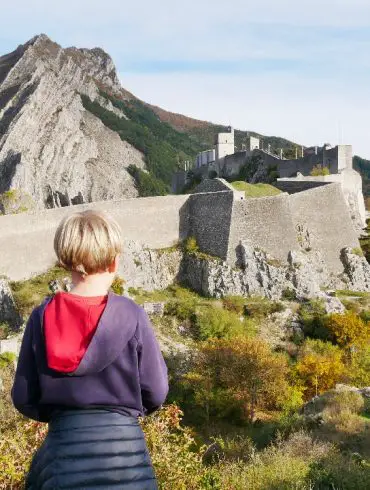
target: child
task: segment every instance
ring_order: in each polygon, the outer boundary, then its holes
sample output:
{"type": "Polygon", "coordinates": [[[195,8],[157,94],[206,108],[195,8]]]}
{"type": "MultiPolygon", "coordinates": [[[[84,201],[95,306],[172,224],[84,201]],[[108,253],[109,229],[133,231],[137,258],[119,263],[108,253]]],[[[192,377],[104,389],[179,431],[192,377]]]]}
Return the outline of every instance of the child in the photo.
{"type": "Polygon", "coordinates": [[[25,488],[34,490],[59,489],[149,490],[158,489],[142,431],[137,418],[152,413],[164,402],[168,391],[167,369],[145,311],[129,299],[108,292],[117,270],[122,241],[119,226],[111,219],[99,212],[86,211],[73,214],[63,220],[56,231],[54,247],[60,265],[72,272],[72,288],[70,292],[58,292],[53,298],[48,298],[32,312],[25,331],[12,391],[13,402],[18,411],[30,418],[50,424],[48,435],[33,459],[25,488]]]}

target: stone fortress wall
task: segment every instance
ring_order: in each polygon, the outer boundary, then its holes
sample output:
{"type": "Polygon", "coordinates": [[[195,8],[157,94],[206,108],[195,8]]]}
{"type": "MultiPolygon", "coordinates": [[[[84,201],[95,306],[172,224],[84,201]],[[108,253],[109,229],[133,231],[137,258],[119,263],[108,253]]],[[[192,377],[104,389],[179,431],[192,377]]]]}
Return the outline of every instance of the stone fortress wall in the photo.
{"type": "MultiPolygon", "coordinates": [[[[234,267],[238,261],[237,252],[240,241],[248,242],[253,248],[261,248],[272,257],[286,263],[288,252],[302,249],[300,234],[304,233],[303,245],[316,247],[322,251],[325,260],[333,273],[338,274],[344,270],[339,258],[343,247],[357,248],[359,244],[340,184],[331,184],[292,195],[284,194],[272,197],[255,199],[244,199],[242,193],[232,190],[228,184],[218,180],[212,183],[203,182],[193,195],[186,195],[157,197],[98,202],[66,208],[51,209],[35,214],[24,214],[0,217],[0,272],[13,280],[23,279],[46,270],[55,262],[52,242],[55,230],[62,217],[77,210],[94,209],[108,211],[121,225],[125,239],[135,243],[142,248],[159,249],[170,247],[189,236],[195,236],[201,251],[219,257],[234,267]]],[[[148,264],[152,261],[149,253],[148,264]]],[[[135,277],[135,269],[130,274],[135,277]]],[[[145,269],[140,273],[145,276],[145,269]]]]}
{"type": "MultiPolygon", "coordinates": [[[[181,196],[170,196],[128,199],[117,201],[106,201],[47,210],[33,214],[27,213],[0,217],[0,274],[4,274],[13,280],[19,280],[44,271],[55,263],[55,256],[53,248],[53,239],[56,228],[63,217],[72,212],[89,209],[108,211],[116,219],[122,228],[125,240],[131,240],[152,249],[170,247],[183,238],[182,234],[187,232],[180,229],[181,209],[189,196],[183,195],[181,196]]],[[[185,220],[181,220],[181,226],[185,226],[185,220]]]]}
{"type": "Polygon", "coordinates": [[[332,183],[338,183],[340,184],[350,212],[356,230],[359,235],[366,226],[366,211],[362,189],[362,179],[359,173],[351,168],[343,168],[339,173],[322,176],[305,176],[299,173],[297,177],[289,178],[280,178],[274,185],[281,190],[290,194],[298,193],[311,188],[323,186],[332,183]]]}

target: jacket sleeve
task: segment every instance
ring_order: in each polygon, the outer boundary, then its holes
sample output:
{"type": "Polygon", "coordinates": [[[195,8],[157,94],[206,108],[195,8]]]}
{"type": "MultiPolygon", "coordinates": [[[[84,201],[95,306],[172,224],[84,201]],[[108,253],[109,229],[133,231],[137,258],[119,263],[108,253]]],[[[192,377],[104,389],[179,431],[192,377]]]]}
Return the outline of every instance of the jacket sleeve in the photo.
{"type": "Polygon", "coordinates": [[[22,342],[14,381],[11,393],[14,406],[18,411],[27,417],[36,420],[43,420],[39,408],[38,402],[40,398],[40,390],[38,373],[36,363],[35,355],[33,347],[34,337],[34,312],[28,320],[25,330],[22,342]]]}
{"type": "Polygon", "coordinates": [[[149,318],[143,309],[140,309],[138,329],[138,350],[139,372],[142,402],[145,414],[147,415],[158,409],[164,402],[168,393],[168,381],[167,368],[160,349],[158,342],[155,337],[149,318]]]}

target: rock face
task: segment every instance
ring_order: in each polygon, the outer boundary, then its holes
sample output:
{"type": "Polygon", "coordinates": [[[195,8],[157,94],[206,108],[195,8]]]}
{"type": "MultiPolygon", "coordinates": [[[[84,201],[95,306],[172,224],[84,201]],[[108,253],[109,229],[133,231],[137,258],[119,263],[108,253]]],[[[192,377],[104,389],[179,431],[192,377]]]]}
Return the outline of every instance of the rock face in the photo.
{"type": "Polygon", "coordinates": [[[122,98],[127,97],[127,93],[121,87],[111,58],[102,50],[97,48],[92,50],[71,48],[63,49],[44,35],[39,35],[12,53],[0,58],[0,193],[12,189],[21,189],[32,197],[38,207],[54,207],[93,201],[138,196],[133,181],[126,168],[131,164],[145,169],[143,155],[128,143],[121,140],[118,134],[105,127],[101,121],[82,107],[81,93],[122,117],[126,116],[98,93],[100,88],[122,98]]]}
{"type": "Polygon", "coordinates": [[[352,290],[365,291],[370,291],[370,265],[362,254],[360,250],[352,250],[349,248],[345,248],[342,252],[342,261],[344,265],[345,273],[348,279],[347,284],[347,288],[352,290]]]}
{"type": "Polygon", "coordinates": [[[139,245],[133,241],[125,241],[122,257],[119,268],[119,274],[124,278],[127,287],[140,288],[149,291],[160,289],[164,289],[174,283],[178,277],[180,268],[183,258],[181,251],[177,250],[172,251],[150,250],[139,245]]]}
{"type": "Polygon", "coordinates": [[[0,324],[4,323],[8,325],[13,329],[18,327],[21,325],[22,321],[16,309],[11,291],[7,282],[5,279],[0,279],[0,324]]]}
{"type": "MultiPolygon", "coordinates": [[[[295,252],[291,252],[289,256],[289,266],[285,266],[269,258],[265,252],[251,248],[246,244],[242,243],[239,248],[240,262],[240,268],[233,268],[225,263],[193,257],[187,258],[185,269],[185,280],[195,289],[206,295],[220,297],[228,295],[256,295],[265,296],[271,299],[277,299],[291,291],[295,297],[304,298],[313,297],[319,292],[323,279],[324,269],[313,266],[316,257],[295,252]]],[[[321,261],[315,261],[320,265],[321,261]]]]}
{"type": "Polygon", "coordinates": [[[181,275],[183,281],[196,290],[207,296],[220,297],[231,295],[254,295],[265,296],[271,299],[277,299],[291,296],[300,300],[312,298],[320,298],[324,300],[327,313],[340,313],[344,311],[344,307],[338,299],[323,292],[323,288],[341,289],[345,287],[360,291],[368,291],[370,276],[369,265],[364,258],[353,254],[347,249],[343,249],[343,259],[345,270],[341,278],[334,277],[329,273],[319,251],[313,251],[304,253],[290,251],[288,259],[289,266],[286,266],[271,258],[263,251],[252,249],[246,244],[241,243],[239,248],[240,260],[240,267],[234,268],[223,261],[201,258],[194,255],[186,257],[183,264],[181,275]]]}

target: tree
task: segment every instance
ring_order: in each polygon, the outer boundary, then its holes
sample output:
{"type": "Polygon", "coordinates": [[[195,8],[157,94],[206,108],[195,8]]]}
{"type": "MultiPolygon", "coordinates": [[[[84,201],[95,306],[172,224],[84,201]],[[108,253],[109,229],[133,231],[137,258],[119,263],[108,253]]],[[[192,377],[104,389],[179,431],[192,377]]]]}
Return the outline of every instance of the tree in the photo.
{"type": "Polygon", "coordinates": [[[345,370],[345,367],[342,358],[342,353],[339,347],[328,342],[324,342],[320,340],[313,340],[309,339],[304,343],[299,354],[298,361],[296,367],[298,373],[305,385],[306,389],[306,394],[308,398],[324,392],[334,387],[336,383],[340,380],[345,370]]]}
{"type": "Polygon", "coordinates": [[[289,387],[287,379],[289,370],[286,355],[274,353],[268,344],[260,339],[245,337],[240,337],[235,339],[214,339],[202,345],[194,371],[190,375],[192,379],[196,379],[197,383],[194,387],[195,393],[202,393],[203,397],[195,397],[204,401],[204,406],[209,413],[217,409],[217,403],[224,407],[226,402],[229,409],[233,408],[241,410],[243,416],[249,421],[253,421],[257,410],[266,409],[274,409],[283,404],[288,396],[289,392],[289,387]]]}
{"type": "Polygon", "coordinates": [[[355,347],[359,347],[370,342],[370,327],[369,323],[364,321],[355,313],[351,311],[349,311],[344,314],[333,314],[328,317],[325,322],[325,325],[332,335],[336,343],[340,346],[347,349],[352,349],[355,347]]]}
{"type": "Polygon", "coordinates": [[[353,353],[351,357],[351,362],[348,369],[348,375],[349,373],[348,381],[352,384],[359,388],[370,386],[370,344],[353,353]]]}

